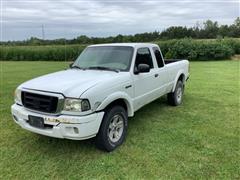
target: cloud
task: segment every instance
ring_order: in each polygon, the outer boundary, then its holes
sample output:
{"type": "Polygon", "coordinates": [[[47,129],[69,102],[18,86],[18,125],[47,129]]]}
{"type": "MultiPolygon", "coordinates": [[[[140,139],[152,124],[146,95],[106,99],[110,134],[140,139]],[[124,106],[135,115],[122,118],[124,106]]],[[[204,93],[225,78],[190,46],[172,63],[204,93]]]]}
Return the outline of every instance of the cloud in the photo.
{"type": "Polygon", "coordinates": [[[72,38],[84,34],[90,36],[105,36],[121,34],[130,34],[163,29],[175,25],[192,26],[198,21],[202,22],[208,19],[216,20],[223,24],[231,24],[239,14],[239,6],[238,1],[212,0],[178,0],[151,0],[147,1],[133,0],[129,1],[125,0],[42,0],[2,0],[2,34],[3,40],[19,40],[28,38],[32,36],[42,37],[42,23],[44,26],[46,38],[50,39],[59,38],[72,38]]]}

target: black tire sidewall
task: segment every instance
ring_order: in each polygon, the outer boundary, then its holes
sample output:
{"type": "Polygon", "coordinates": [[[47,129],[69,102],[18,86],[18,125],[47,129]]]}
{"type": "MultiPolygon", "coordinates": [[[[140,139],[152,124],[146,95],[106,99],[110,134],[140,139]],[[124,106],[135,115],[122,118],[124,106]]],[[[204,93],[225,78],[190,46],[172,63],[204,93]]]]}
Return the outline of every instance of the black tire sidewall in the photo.
{"type": "Polygon", "coordinates": [[[125,109],[123,107],[119,106],[114,106],[114,107],[107,109],[102,122],[98,136],[100,136],[99,139],[102,142],[100,142],[104,149],[108,151],[112,151],[113,150],[124,142],[127,133],[128,121],[127,114],[125,109]],[[110,122],[113,116],[115,115],[117,114],[121,115],[124,120],[124,126],[122,135],[118,142],[111,142],[110,138],[109,140],[108,131],[110,122]]]}
{"type": "Polygon", "coordinates": [[[180,86],[181,87],[182,95],[183,96],[183,91],[184,93],[183,86],[183,82],[179,80],[177,83],[174,93],[174,102],[176,105],[180,105],[182,103],[182,99],[183,97],[181,97],[181,101],[179,103],[177,100],[177,90],[180,86]]]}

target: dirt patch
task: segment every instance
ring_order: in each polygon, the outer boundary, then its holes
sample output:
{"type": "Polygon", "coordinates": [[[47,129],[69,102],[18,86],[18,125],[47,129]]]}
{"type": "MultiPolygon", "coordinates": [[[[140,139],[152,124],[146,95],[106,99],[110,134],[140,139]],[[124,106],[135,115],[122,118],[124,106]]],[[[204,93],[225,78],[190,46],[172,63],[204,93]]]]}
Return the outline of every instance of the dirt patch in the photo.
{"type": "Polygon", "coordinates": [[[240,54],[237,54],[231,57],[233,58],[230,59],[235,60],[240,60],[240,54]]]}

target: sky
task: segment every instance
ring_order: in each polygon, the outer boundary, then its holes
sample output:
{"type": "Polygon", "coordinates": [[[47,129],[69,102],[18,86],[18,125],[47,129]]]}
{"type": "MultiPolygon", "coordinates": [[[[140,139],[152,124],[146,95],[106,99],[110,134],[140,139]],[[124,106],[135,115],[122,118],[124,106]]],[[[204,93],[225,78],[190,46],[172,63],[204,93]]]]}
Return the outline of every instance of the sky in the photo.
{"type": "Polygon", "coordinates": [[[0,0],[1,41],[14,40],[22,40],[34,37],[43,38],[42,28],[44,31],[44,38],[49,39],[66,38],[70,39],[82,35],[98,37],[114,36],[120,34],[132,34],[146,32],[161,31],[170,26],[193,26],[198,22],[202,22],[208,19],[219,22],[221,24],[232,24],[235,19],[240,15],[240,10],[239,0],[144,0],[59,0],[0,0]]]}

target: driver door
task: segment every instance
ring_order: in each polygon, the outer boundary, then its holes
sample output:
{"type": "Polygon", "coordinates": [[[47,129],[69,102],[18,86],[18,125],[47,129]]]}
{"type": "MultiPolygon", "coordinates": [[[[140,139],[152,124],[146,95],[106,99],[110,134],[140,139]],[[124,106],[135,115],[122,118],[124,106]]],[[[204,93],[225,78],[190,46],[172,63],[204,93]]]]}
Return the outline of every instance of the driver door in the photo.
{"type": "Polygon", "coordinates": [[[139,108],[155,99],[156,97],[158,85],[157,80],[157,68],[154,68],[154,65],[152,57],[150,51],[150,49],[146,47],[143,48],[140,48],[137,50],[134,69],[135,69],[135,71],[139,64],[146,64],[150,66],[150,72],[141,73],[135,74],[133,75],[134,87],[134,104],[135,110],[139,109],[139,108]]]}

